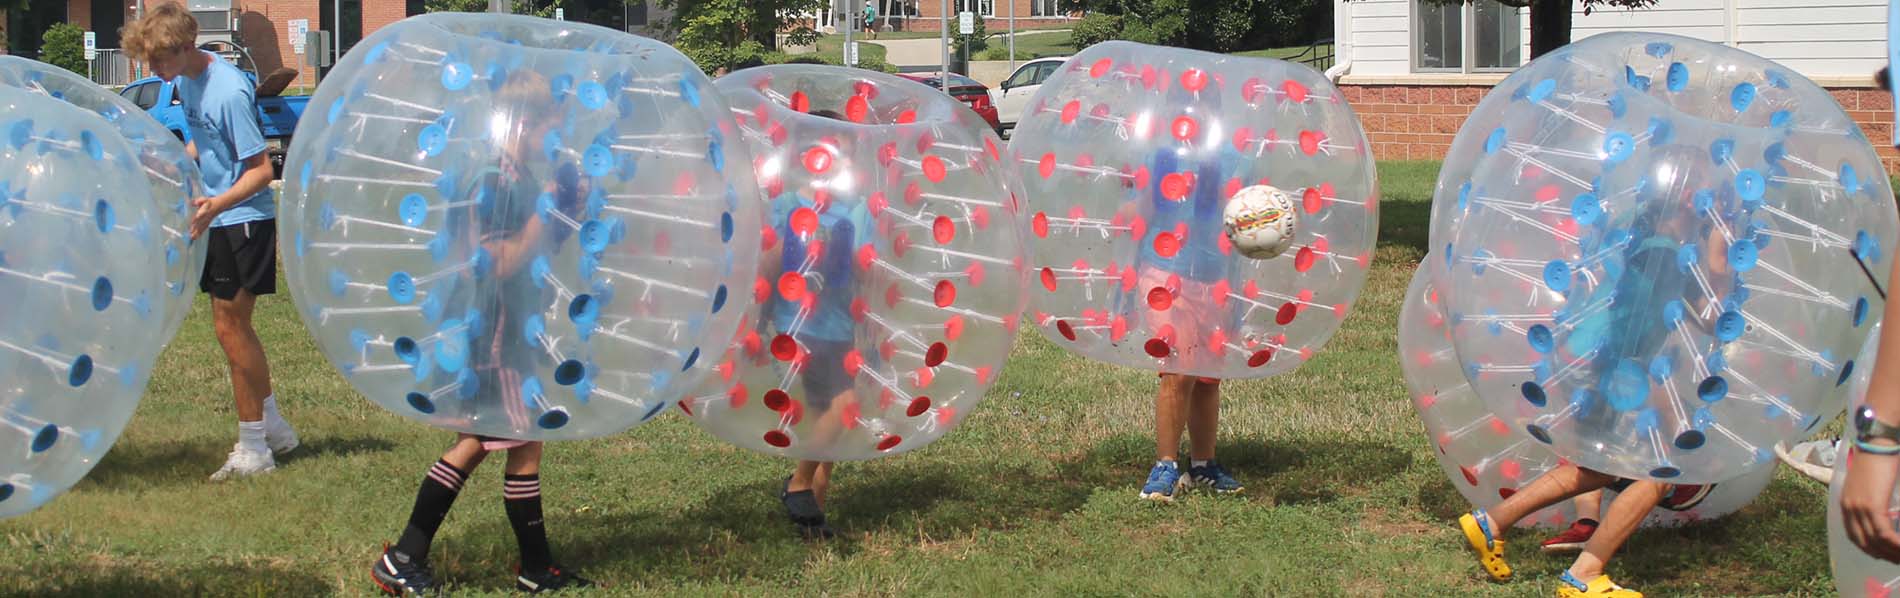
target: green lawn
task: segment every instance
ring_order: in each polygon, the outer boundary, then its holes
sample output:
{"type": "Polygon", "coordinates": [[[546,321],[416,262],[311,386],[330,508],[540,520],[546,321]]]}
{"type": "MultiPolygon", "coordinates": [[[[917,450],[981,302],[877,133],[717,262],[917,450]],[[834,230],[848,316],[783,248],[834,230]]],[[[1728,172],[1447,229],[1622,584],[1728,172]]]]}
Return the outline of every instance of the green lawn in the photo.
{"type": "MultiPolygon", "coordinates": [[[[1340,333],[1308,364],[1290,375],[1229,385],[1220,456],[1249,487],[1236,497],[1190,496],[1165,507],[1134,498],[1150,463],[1152,374],[1085,362],[1030,333],[1020,337],[1005,375],[960,430],[921,452],[839,468],[831,514],[846,535],[823,545],[795,540],[775,497],[789,462],[726,446],[674,414],[613,438],[551,446],[545,477],[548,525],[561,559],[616,586],[609,594],[766,595],[1001,595],[1548,596],[1568,559],[1538,555],[1536,534],[1518,534],[1510,552],[1519,580],[1507,585],[1486,583],[1451,521],[1465,506],[1429,454],[1394,360],[1396,310],[1411,270],[1423,254],[1435,163],[1383,163],[1382,237],[1368,286],[1340,333]]],[[[266,477],[219,485],[205,483],[235,438],[225,377],[202,302],[159,366],[145,403],[111,452],[79,487],[36,513],[0,523],[0,594],[95,596],[260,596],[363,595],[373,591],[366,569],[381,544],[400,531],[421,475],[450,437],[389,414],[353,393],[315,351],[285,294],[263,300],[257,322],[269,348],[283,411],[298,425],[307,446],[266,477]]],[[[1611,569],[1619,581],[1658,596],[1832,595],[1824,530],[1823,488],[1785,471],[1758,502],[1730,518],[1681,530],[1641,532],[1611,569]]],[[[475,475],[435,546],[439,572],[466,593],[497,596],[510,588],[515,545],[500,506],[498,472],[491,465],[475,475]]]]}
{"type": "MultiPolygon", "coordinates": [[[[1286,60],[1291,60],[1309,51],[1310,46],[1294,46],[1296,47],[1276,48],[1238,52],[1234,55],[1261,57],[1265,57],[1286,60]]],[[[1332,52],[1333,47],[1329,44],[1320,47],[1317,51],[1321,56],[1332,52]]]]}

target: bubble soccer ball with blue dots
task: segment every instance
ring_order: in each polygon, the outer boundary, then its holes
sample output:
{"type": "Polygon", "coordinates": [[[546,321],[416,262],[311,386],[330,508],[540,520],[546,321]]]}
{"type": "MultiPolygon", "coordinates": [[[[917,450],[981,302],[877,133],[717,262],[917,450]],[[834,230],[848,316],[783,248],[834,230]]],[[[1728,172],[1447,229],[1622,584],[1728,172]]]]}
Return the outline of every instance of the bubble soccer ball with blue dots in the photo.
{"type": "Polygon", "coordinates": [[[185,218],[172,210],[189,200],[200,176],[179,142],[136,106],[89,81],[57,67],[14,57],[0,57],[0,220],[0,332],[0,424],[0,518],[23,514],[51,500],[81,479],[111,447],[141,398],[155,359],[176,330],[194,295],[177,290],[200,275],[204,247],[185,238],[185,218]]]}
{"type": "Polygon", "coordinates": [[[1882,301],[1854,263],[1858,259],[1874,272],[1888,272],[1897,228],[1893,196],[1872,146],[1825,90],[1780,65],[1734,48],[1676,36],[1631,33],[1594,36],[1534,61],[1492,90],[1459,132],[1439,178],[1433,221],[1437,287],[1456,290],[1444,301],[1460,356],[1503,355],[1470,363],[1478,392],[1497,416],[1578,465],[1620,476],[1697,484],[1729,479],[1772,459],[1772,448],[1838,413],[1857,349],[1880,314],[1882,301]]]}
{"type": "Polygon", "coordinates": [[[437,14],[413,17],[378,31],[347,53],[316,95],[293,138],[280,217],[287,279],[303,317],[324,353],[360,393],[395,413],[445,429],[506,438],[551,440],[592,437],[621,431],[656,415],[699,380],[736,328],[759,248],[735,231],[757,231],[759,203],[744,142],[730,142],[728,109],[693,62],[661,43],[598,27],[522,16],[437,14]]]}

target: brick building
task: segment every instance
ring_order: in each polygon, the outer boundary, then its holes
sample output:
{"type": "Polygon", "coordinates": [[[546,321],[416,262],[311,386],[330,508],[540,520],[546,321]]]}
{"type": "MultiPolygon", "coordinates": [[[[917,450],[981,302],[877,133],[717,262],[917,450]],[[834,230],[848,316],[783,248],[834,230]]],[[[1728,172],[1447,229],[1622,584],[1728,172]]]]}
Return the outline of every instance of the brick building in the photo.
{"type": "MultiPolygon", "coordinates": [[[[986,22],[986,29],[992,33],[1002,31],[1004,21],[1014,15],[1017,28],[1057,26],[1066,24],[1078,17],[1061,11],[1059,0],[872,0],[877,3],[879,15],[877,22],[882,30],[938,31],[944,9],[948,6],[951,28],[956,28],[957,12],[970,11],[981,16],[986,22]]],[[[860,12],[863,0],[858,0],[860,12]]],[[[851,0],[836,0],[841,3],[851,0]]]]}
{"type": "MultiPolygon", "coordinates": [[[[118,29],[141,13],[141,9],[163,1],[184,4],[200,17],[201,40],[217,36],[207,33],[215,29],[220,5],[235,8],[235,40],[247,49],[259,72],[266,73],[285,67],[301,72],[292,86],[312,86],[316,80],[314,69],[305,66],[304,55],[296,54],[290,35],[291,22],[305,19],[308,29],[333,31],[340,53],[379,28],[424,11],[423,0],[65,0],[66,21],[98,34],[97,47],[108,50],[120,47],[118,29]]],[[[617,28],[623,26],[637,33],[646,33],[665,16],[650,0],[635,1],[622,5],[597,3],[590,22],[617,28]]],[[[99,79],[112,84],[131,79],[129,74],[116,79],[105,77],[99,79]]],[[[577,9],[570,9],[569,18],[579,17],[577,9]]],[[[130,68],[121,61],[119,68],[130,68]]]]}
{"type": "MultiPolygon", "coordinates": [[[[1528,11],[1499,4],[1496,0],[1475,0],[1467,4],[1443,4],[1419,0],[1334,0],[1337,65],[1330,71],[1357,112],[1379,159],[1441,159],[1459,127],[1484,94],[1529,58],[1528,11]]],[[[1886,64],[1886,0],[1836,0],[1820,5],[1749,0],[1668,0],[1645,10],[1599,9],[1587,15],[1580,11],[1573,15],[1573,40],[1611,31],[1652,31],[1672,33],[1727,44],[1782,63],[1830,90],[1879,151],[1889,172],[1900,169],[1900,152],[1894,152],[1892,96],[1874,87],[1872,74],[1886,64]]]]}

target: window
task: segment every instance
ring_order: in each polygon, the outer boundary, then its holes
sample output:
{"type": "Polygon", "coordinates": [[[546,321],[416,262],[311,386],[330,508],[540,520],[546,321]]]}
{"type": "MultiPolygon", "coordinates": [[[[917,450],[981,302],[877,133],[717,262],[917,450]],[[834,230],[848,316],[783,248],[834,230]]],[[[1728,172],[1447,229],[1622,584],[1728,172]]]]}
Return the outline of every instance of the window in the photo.
{"type": "Polygon", "coordinates": [[[982,17],[994,17],[995,0],[960,0],[957,4],[959,11],[971,11],[982,17]]]}
{"type": "Polygon", "coordinates": [[[1059,0],[1031,0],[1030,9],[1031,16],[1042,17],[1062,17],[1067,16],[1060,9],[1059,4],[1059,0]]]}
{"type": "Polygon", "coordinates": [[[162,85],[157,83],[149,83],[139,87],[137,97],[133,102],[142,109],[151,109],[157,102],[162,85]]]}
{"type": "Polygon", "coordinates": [[[1039,70],[1042,64],[1038,63],[1023,66],[1011,77],[1002,85],[1006,88],[1016,88],[1034,84],[1039,77],[1039,70]]]}
{"type": "Polygon", "coordinates": [[[1517,9],[1500,3],[1496,0],[1475,0],[1468,4],[1441,4],[1428,0],[1414,0],[1414,66],[1416,71],[1435,72],[1466,72],[1509,71],[1521,65],[1522,26],[1517,9]]]}

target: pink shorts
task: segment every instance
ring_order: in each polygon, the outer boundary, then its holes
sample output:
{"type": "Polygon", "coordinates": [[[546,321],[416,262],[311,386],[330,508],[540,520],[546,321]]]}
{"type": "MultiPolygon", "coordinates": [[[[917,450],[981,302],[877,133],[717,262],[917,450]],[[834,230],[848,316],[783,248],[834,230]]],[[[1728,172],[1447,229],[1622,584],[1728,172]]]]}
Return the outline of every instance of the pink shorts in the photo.
{"type": "Polygon", "coordinates": [[[1150,355],[1165,349],[1166,371],[1185,371],[1203,367],[1217,369],[1222,368],[1226,348],[1209,346],[1213,334],[1222,324],[1224,309],[1212,305],[1213,284],[1181,278],[1171,285],[1174,274],[1159,269],[1144,269],[1140,274],[1136,293],[1142,303],[1139,312],[1145,325],[1130,335],[1146,335],[1129,340],[1146,344],[1157,338],[1166,344],[1149,347],[1150,355]]]}
{"type": "Polygon", "coordinates": [[[523,446],[534,441],[507,439],[497,438],[482,436],[477,436],[483,449],[489,452],[507,450],[523,446]]]}

